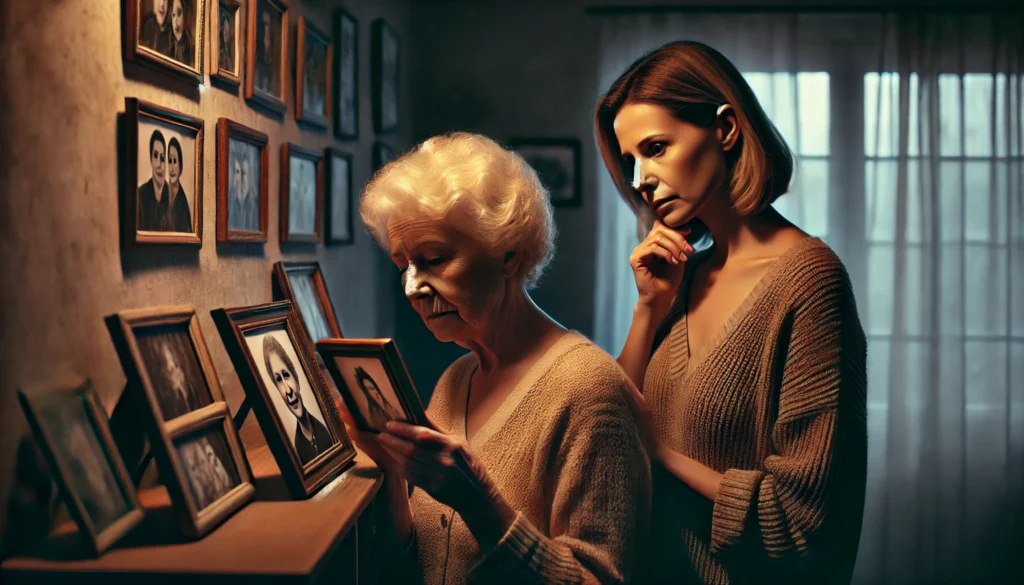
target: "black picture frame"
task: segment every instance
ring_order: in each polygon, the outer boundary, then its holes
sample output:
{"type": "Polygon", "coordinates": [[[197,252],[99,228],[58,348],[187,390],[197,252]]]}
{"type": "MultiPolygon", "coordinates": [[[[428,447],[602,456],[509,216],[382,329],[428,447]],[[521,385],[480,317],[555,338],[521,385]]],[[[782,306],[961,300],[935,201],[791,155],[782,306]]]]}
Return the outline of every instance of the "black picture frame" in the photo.
{"type": "Polygon", "coordinates": [[[334,64],[335,68],[334,75],[334,136],[340,140],[357,140],[359,136],[359,24],[357,19],[344,9],[338,9],[334,16],[334,49],[335,53],[334,64]],[[346,59],[346,50],[350,51],[352,58],[346,59]]]}
{"type": "Polygon", "coordinates": [[[373,101],[373,115],[375,131],[380,134],[393,132],[398,129],[400,122],[399,104],[400,90],[400,57],[401,41],[396,29],[380,17],[373,21],[371,29],[371,69],[373,101]]]}
{"type": "Polygon", "coordinates": [[[578,138],[511,138],[508,142],[509,147],[518,152],[537,173],[543,185],[548,189],[551,203],[556,207],[578,207],[582,204],[581,183],[581,144],[578,138]]]}

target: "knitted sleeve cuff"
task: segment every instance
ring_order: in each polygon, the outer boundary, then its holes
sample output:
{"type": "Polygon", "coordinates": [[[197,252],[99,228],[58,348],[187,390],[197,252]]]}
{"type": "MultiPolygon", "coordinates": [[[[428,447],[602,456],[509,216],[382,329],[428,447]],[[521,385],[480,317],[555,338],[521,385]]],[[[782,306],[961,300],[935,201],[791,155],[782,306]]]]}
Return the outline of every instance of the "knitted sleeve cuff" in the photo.
{"type": "Polygon", "coordinates": [[[582,575],[578,564],[571,552],[549,539],[528,520],[522,512],[518,512],[515,519],[508,530],[494,548],[486,552],[482,556],[470,569],[470,582],[481,583],[581,583],[582,575]]]}
{"type": "Polygon", "coordinates": [[[716,498],[713,505],[711,540],[711,553],[720,554],[726,551],[738,541],[747,523],[751,508],[755,506],[760,485],[763,475],[762,471],[730,469],[724,475],[716,498]]]}

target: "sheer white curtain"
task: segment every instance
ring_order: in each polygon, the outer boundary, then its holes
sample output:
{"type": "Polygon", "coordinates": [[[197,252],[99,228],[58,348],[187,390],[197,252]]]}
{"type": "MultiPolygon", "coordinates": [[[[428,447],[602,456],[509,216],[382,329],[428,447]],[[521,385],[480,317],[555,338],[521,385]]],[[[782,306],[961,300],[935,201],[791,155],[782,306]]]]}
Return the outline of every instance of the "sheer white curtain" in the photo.
{"type": "MultiPolygon", "coordinates": [[[[1024,578],[1018,556],[1024,548],[1024,193],[1021,15],[1006,13],[997,15],[770,15],[704,14],[601,16],[600,93],[637,57],[667,41],[691,38],[713,45],[737,64],[800,159],[792,188],[776,205],[787,217],[834,247],[850,270],[856,288],[861,319],[869,339],[869,477],[864,526],[855,578],[856,583],[1002,583],[1024,578]]],[[[599,232],[610,236],[600,243],[595,339],[616,355],[626,335],[636,294],[626,259],[636,240],[635,222],[599,164],[599,232]]]]}

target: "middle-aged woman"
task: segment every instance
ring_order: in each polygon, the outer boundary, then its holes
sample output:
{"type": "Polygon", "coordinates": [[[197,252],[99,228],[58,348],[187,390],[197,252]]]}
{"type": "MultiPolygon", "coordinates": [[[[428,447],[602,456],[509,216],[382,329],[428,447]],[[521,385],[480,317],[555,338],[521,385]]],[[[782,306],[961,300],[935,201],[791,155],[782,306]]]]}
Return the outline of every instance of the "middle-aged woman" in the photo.
{"type": "Polygon", "coordinates": [[[722,54],[699,42],[676,42],[664,46],[634,62],[612,85],[594,112],[602,158],[620,191],[649,232],[629,257],[640,296],[619,362],[641,392],[631,393],[654,470],[652,538],[658,545],[652,564],[659,582],[734,583],[850,583],[858,545],[865,494],[866,462],[866,344],[846,270],[828,246],[798,229],[770,206],[788,189],[794,157],[738,70],[722,54]],[[709,254],[694,257],[696,236],[706,227],[713,241],[709,254]]]}
{"type": "Polygon", "coordinates": [[[553,255],[553,212],[535,172],[518,156],[481,135],[457,133],[433,138],[382,168],[366,188],[359,209],[365,225],[399,268],[407,297],[437,339],[456,343],[470,351],[443,372],[427,409],[432,429],[391,420],[386,432],[375,435],[356,430],[350,413],[342,413],[354,441],[383,467],[397,536],[407,544],[403,574],[389,576],[387,582],[462,583],[632,583],[641,564],[650,504],[650,466],[628,404],[628,381],[616,361],[585,338],[562,327],[536,306],[527,293],[553,255]],[[409,497],[406,479],[417,489],[409,497]]]}

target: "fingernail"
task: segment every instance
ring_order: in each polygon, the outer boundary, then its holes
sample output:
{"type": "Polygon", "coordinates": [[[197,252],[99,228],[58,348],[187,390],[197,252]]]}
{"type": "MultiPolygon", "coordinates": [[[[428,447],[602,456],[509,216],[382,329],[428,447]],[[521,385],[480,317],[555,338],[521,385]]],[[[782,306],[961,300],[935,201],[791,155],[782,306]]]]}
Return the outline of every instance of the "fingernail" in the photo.
{"type": "Polygon", "coordinates": [[[393,421],[387,421],[385,425],[385,426],[389,431],[393,431],[394,430],[396,425],[393,421]]]}

